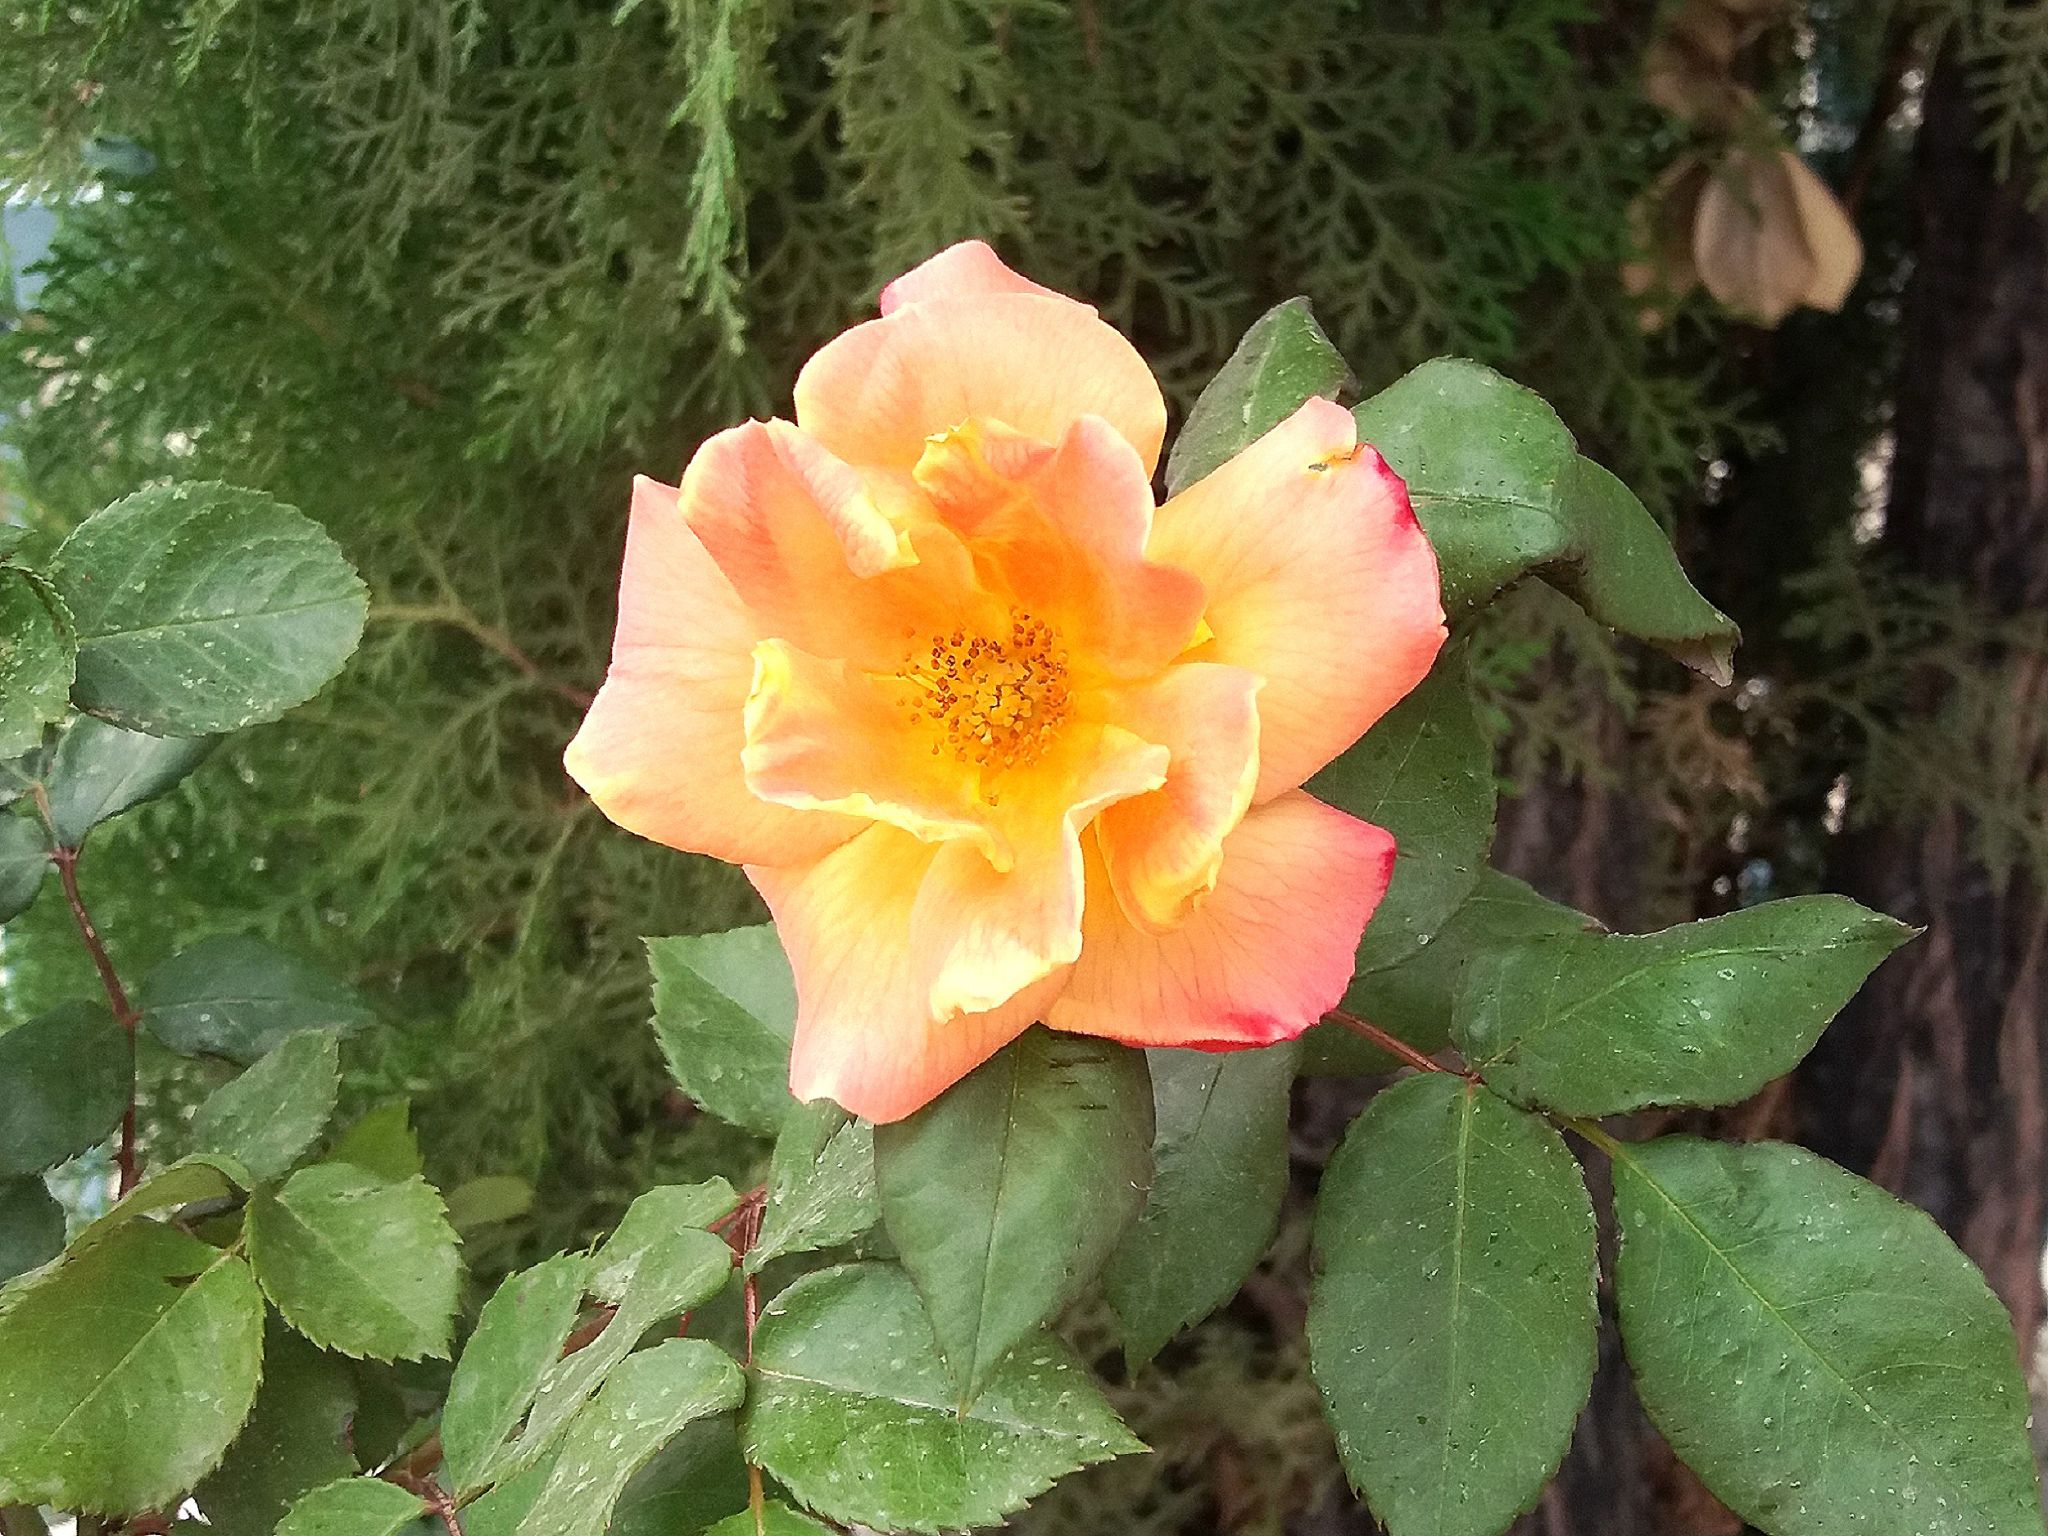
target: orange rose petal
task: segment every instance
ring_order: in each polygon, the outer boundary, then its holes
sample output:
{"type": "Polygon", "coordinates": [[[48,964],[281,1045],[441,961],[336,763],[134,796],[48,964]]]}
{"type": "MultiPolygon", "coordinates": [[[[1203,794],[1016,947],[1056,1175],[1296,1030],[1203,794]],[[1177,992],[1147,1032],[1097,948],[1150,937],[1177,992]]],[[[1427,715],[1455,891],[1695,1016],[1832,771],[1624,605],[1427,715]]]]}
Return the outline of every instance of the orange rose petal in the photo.
{"type": "Polygon", "coordinates": [[[786,422],[755,422],[718,433],[693,456],[680,488],[682,508],[691,528],[767,634],[783,638],[814,654],[857,658],[871,665],[889,666],[905,652],[907,632],[951,623],[959,576],[942,568],[922,569],[910,536],[878,508],[861,476],[786,422]]]}
{"type": "Polygon", "coordinates": [[[1269,1044],[1299,1036],[1340,1000],[1352,976],[1356,945],[1391,876],[1395,845],[1389,834],[1295,790],[1251,810],[1225,841],[1217,885],[1179,928],[1158,936],[1141,931],[1122,916],[1099,857],[1090,857],[1081,955],[1045,1019],[1055,1029],[1116,1039],[1134,1045],[1226,1049],[1269,1044]]]}
{"type": "Polygon", "coordinates": [[[1210,595],[1206,618],[1214,637],[1195,656],[1245,668],[1267,679],[1260,700],[1260,771],[1254,800],[1262,802],[1301,783],[1349,745],[1425,676],[1445,637],[1436,559],[1409,506],[1405,487],[1373,449],[1356,443],[1353,417],[1329,400],[1311,399],[1276,429],[1160,508],[1147,553],[1201,577],[1210,595]]]}
{"type": "Polygon", "coordinates": [[[1108,806],[1095,825],[1108,882],[1126,919],[1141,929],[1161,933],[1183,920],[1217,881],[1225,838],[1238,825],[1250,803],[1259,763],[1258,675],[1215,663],[1188,663],[1171,668],[1157,680],[1124,693],[1115,715],[1138,734],[1169,748],[1170,764],[1165,785],[1157,791],[1108,806]]]}
{"type": "Polygon", "coordinates": [[[1104,806],[1157,789],[1167,774],[1168,751],[1115,726],[1070,728],[1051,760],[1000,778],[1006,846],[1015,851],[1012,865],[999,871],[980,850],[964,842],[949,844],[936,855],[911,915],[914,947],[935,957],[930,1004],[939,1017],[988,1010],[1074,961],[1080,950],[1084,882],[1081,831],[1104,806]]]}
{"type": "Polygon", "coordinates": [[[1043,443],[1056,443],[1083,414],[1101,415],[1137,451],[1148,476],[1157,462],[1165,426],[1164,400],[1147,366],[1129,342],[1085,307],[1060,297],[1031,293],[1001,292],[935,298],[905,305],[881,319],[858,325],[825,345],[803,368],[794,388],[798,424],[835,455],[857,466],[908,473],[917,463],[929,438],[975,418],[993,419],[1043,443]]]}
{"type": "Polygon", "coordinates": [[[745,744],[741,759],[748,788],[762,799],[794,808],[831,811],[887,822],[930,842],[959,837],[972,840],[978,858],[1010,859],[1007,846],[999,844],[993,819],[977,798],[974,781],[949,754],[934,754],[913,739],[919,732],[909,716],[915,696],[907,685],[890,686],[839,661],[819,658],[772,639],[756,648],[754,686],[745,706],[745,744]]]}
{"type": "Polygon", "coordinates": [[[1147,558],[1154,508],[1149,478],[1136,453],[1108,422],[1084,415],[1053,445],[1041,444],[998,423],[975,421],[930,440],[913,473],[945,526],[958,535],[989,585],[1006,593],[1015,607],[1052,622],[1065,649],[1093,671],[1127,677],[1150,676],[1183,652],[1197,632],[1206,598],[1200,581],[1188,572],[1147,558]]]}
{"type": "MultiPolygon", "coordinates": [[[[945,249],[882,288],[879,307],[884,317],[906,304],[942,298],[1007,293],[1024,293],[1063,299],[1067,297],[1025,278],[1008,267],[985,241],[968,239],[945,249]]],[[[1068,302],[1093,314],[1093,310],[1069,298],[1068,302]]]]}
{"type": "Polygon", "coordinates": [[[880,1124],[898,1120],[920,1108],[1020,1034],[1042,1015],[1065,973],[1046,978],[995,1010],[939,1021],[930,1008],[931,959],[912,944],[912,908],[938,849],[897,828],[878,823],[815,863],[796,869],[748,868],[747,874],[767,901],[796,976],[799,1005],[789,1082],[799,1100],[831,1099],[850,1112],[880,1124]]]}
{"type": "Polygon", "coordinates": [[[568,771],[609,818],[629,830],[672,847],[738,862],[786,863],[813,858],[859,831],[860,823],[845,817],[769,804],[750,792],[742,775],[743,712],[753,681],[757,625],[682,518],[676,489],[636,477],[621,585],[618,623],[610,672],[564,757],[568,771]]]}

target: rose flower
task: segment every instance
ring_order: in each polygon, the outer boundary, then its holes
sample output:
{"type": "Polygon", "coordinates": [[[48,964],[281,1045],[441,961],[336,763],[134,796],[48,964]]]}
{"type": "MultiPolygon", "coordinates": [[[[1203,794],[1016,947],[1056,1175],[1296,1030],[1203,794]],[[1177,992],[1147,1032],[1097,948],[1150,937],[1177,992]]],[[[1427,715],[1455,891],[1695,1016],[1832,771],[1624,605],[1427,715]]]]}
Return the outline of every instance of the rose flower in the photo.
{"type": "Polygon", "coordinates": [[[1423,678],[1445,637],[1436,562],[1397,478],[1337,404],[1315,398],[1223,466],[1157,507],[1151,487],[1167,419],[1161,391],[1136,350],[1090,308],[1026,280],[976,241],[943,252],[883,290],[881,314],[824,345],[797,378],[794,421],[749,421],[705,441],[675,487],[636,480],[611,668],[566,757],[569,770],[611,820],[656,842],[742,864],[772,911],[799,993],[790,1087],[881,1123],[909,1115],[1033,1024],[1141,1045],[1228,1049],[1282,1042],[1310,1027],[1346,990],[1359,937],[1391,876],[1393,839],[1298,788],[1423,678]]]}

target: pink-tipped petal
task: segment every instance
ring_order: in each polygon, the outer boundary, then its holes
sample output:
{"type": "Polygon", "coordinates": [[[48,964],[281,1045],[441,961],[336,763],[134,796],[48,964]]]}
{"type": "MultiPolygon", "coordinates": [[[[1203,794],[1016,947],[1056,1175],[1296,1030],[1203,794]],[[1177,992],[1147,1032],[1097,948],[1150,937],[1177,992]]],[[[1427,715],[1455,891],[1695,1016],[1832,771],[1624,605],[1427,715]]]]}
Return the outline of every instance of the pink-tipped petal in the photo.
{"type": "Polygon", "coordinates": [[[1056,298],[1066,297],[1027,279],[1008,267],[987,243],[978,239],[959,242],[931,257],[885,286],[880,295],[880,310],[885,317],[903,305],[950,297],[966,297],[1002,293],[1024,293],[1056,298]]]}
{"type": "Polygon", "coordinates": [[[747,789],[742,770],[743,712],[753,680],[757,624],[684,521],[675,488],[636,478],[621,584],[617,632],[608,676],[564,757],[567,770],[612,821],[655,842],[736,862],[786,863],[813,859],[859,830],[860,823],[843,816],[764,803],[747,789]]]}
{"type": "Polygon", "coordinates": [[[1391,875],[1395,845],[1387,833],[1294,790],[1249,811],[1227,839],[1217,885],[1176,930],[1158,935],[1143,932],[1123,918],[1099,858],[1090,858],[1082,954],[1045,1019],[1054,1028],[1142,1045],[1221,1049],[1266,1045],[1298,1036],[1340,1000],[1351,978],[1356,944],[1391,875]]]}
{"type": "Polygon", "coordinates": [[[1148,553],[1199,575],[1209,590],[1206,618],[1214,637],[1197,651],[1198,658],[1247,668],[1267,679],[1259,701],[1261,761],[1255,803],[1297,786],[1348,746],[1424,677],[1445,637],[1437,564],[1400,481],[1372,448],[1357,444],[1352,416],[1333,402],[1312,398],[1284,423],[1160,508],[1148,553]]]}
{"type": "Polygon", "coordinates": [[[768,903],[797,979],[798,1009],[790,1079],[792,1092],[802,1100],[828,1098],[876,1124],[898,1120],[916,1111],[1036,1022],[1063,981],[1063,973],[1045,979],[991,1011],[939,1020],[930,1007],[931,962],[912,942],[912,910],[938,849],[895,827],[875,825],[813,864],[796,869],[749,868],[747,873],[768,903]]]}
{"type": "Polygon", "coordinates": [[[1098,843],[1109,882],[1125,918],[1144,931],[1164,932],[1180,924],[1216,883],[1222,864],[1225,841],[1249,808],[1259,763],[1258,675],[1215,663],[1188,663],[1173,667],[1157,679],[1120,696],[1117,717],[1141,738],[1163,744],[1170,752],[1170,768],[1163,788],[1107,807],[1096,823],[1098,843]]]}
{"type": "Polygon", "coordinates": [[[1063,298],[1030,293],[1002,292],[933,298],[905,305],[879,320],[858,325],[828,343],[805,365],[794,388],[798,423],[832,453],[857,466],[908,473],[918,462],[928,438],[973,419],[993,419],[1046,444],[1056,443],[1081,415],[1101,415],[1136,450],[1148,475],[1156,464],[1165,428],[1165,403],[1151,372],[1129,342],[1085,307],[1063,298]]]}

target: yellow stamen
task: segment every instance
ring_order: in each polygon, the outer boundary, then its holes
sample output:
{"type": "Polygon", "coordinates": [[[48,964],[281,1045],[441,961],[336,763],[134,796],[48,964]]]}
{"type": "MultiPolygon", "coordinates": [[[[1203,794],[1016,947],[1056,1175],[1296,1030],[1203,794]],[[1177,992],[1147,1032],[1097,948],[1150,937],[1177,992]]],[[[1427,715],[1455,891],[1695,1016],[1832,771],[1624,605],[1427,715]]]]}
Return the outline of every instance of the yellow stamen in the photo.
{"type": "Polygon", "coordinates": [[[1027,613],[1015,612],[1007,635],[970,635],[961,629],[931,638],[927,646],[915,647],[900,676],[918,692],[908,711],[911,719],[937,727],[943,737],[931,747],[935,755],[947,747],[959,761],[988,769],[1013,768],[1035,762],[1066,717],[1070,701],[1066,656],[1049,625],[1027,613]]]}

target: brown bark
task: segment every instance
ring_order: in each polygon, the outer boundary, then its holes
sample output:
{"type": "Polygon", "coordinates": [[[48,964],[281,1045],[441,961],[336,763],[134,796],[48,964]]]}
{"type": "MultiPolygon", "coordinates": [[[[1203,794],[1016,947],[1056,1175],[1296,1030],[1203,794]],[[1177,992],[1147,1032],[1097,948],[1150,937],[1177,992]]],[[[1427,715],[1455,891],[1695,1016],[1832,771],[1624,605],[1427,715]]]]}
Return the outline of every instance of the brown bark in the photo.
{"type": "MultiPolygon", "coordinates": [[[[2034,878],[1987,869],[1976,857],[1967,814],[1949,811],[1919,825],[1878,826],[1844,841],[1831,870],[1836,887],[1927,928],[1925,936],[1887,964],[1833,1028],[1796,1082],[1801,1139],[1928,1209],[1984,1268],[2029,1341],[2041,1322],[2044,1159],[2048,1154],[2043,1088],[2044,954],[2048,954],[2048,912],[2034,878]]],[[[1896,455],[1883,546],[1909,573],[1957,586],[1967,601],[2004,617],[2040,611],[2048,597],[2048,211],[2028,208],[2023,177],[2001,183],[1982,149],[1968,82],[1953,59],[1942,60],[1929,84],[1915,162],[1915,256],[1896,405],[1896,455]]],[[[2048,678],[2039,660],[1988,648],[1981,662],[2004,677],[2017,736],[2034,743],[2036,778],[2048,729],[2048,678]]],[[[1930,714],[1944,702],[1932,682],[1908,709],[1930,714]]]]}

